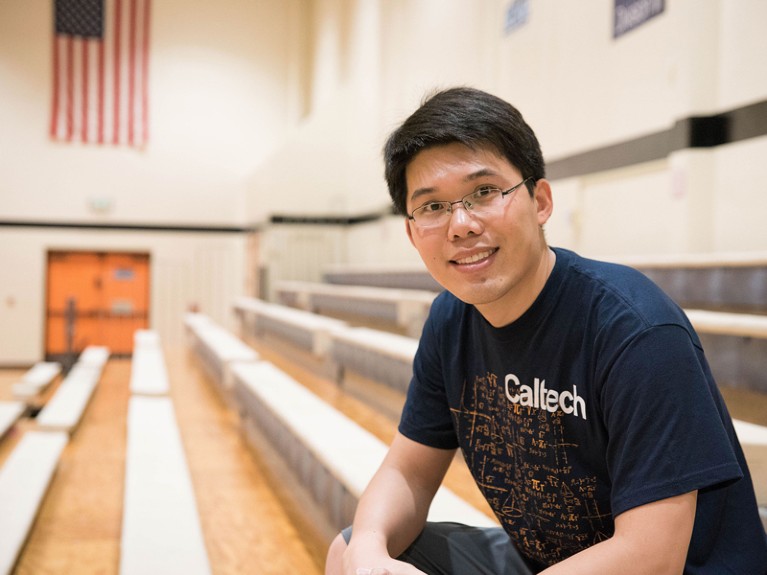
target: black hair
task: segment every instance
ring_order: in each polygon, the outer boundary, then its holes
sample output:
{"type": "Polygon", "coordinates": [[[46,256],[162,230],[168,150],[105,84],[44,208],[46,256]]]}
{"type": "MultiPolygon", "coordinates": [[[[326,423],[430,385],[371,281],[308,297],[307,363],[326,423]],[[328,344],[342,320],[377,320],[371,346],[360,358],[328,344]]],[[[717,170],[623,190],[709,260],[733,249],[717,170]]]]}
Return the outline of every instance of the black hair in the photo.
{"type": "Polygon", "coordinates": [[[415,155],[426,148],[458,142],[473,149],[484,148],[493,149],[520,171],[523,178],[532,178],[527,186],[531,196],[537,180],[545,177],[545,166],[539,143],[533,131],[516,108],[504,100],[483,91],[467,87],[457,87],[437,92],[425,98],[418,109],[398,128],[389,137],[384,147],[385,176],[395,211],[400,214],[406,214],[407,189],[406,182],[406,168],[415,155]]]}

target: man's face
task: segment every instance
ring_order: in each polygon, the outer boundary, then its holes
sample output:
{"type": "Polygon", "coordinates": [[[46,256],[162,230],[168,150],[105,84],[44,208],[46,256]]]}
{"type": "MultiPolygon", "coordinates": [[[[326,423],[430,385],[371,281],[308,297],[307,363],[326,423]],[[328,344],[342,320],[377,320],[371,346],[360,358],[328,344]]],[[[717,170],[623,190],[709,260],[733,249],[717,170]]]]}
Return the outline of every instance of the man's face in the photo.
{"type": "MultiPolygon", "coordinates": [[[[461,204],[455,204],[444,226],[425,229],[406,219],[407,233],[431,274],[442,286],[464,302],[475,305],[492,325],[503,325],[519,317],[536,298],[548,275],[550,254],[541,227],[550,216],[552,205],[550,188],[546,180],[538,180],[532,199],[525,185],[503,198],[498,208],[490,214],[468,213],[461,204]]],[[[458,143],[424,149],[416,155],[406,169],[407,213],[429,201],[457,201],[481,186],[491,186],[506,190],[523,180],[521,173],[504,158],[490,149],[471,149],[458,143]]]]}

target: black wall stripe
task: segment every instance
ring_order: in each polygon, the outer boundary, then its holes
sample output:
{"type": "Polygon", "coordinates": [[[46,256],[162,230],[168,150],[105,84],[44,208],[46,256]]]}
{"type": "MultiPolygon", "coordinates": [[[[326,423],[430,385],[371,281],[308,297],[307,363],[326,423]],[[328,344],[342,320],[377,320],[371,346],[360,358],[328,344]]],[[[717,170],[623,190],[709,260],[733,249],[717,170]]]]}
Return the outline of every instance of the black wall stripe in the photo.
{"type": "Polygon", "coordinates": [[[380,219],[389,213],[382,213],[377,213],[358,216],[344,216],[340,217],[326,216],[308,216],[286,215],[274,215],[270,218],[270,222],[274,224],[303,224],[326,225],[352,225],[374,221],[380,219]]]}
{"type": "Polygon", "coordinates": [[[195,233],[242,233],[254,231],[256,227],[220,226],[165,225],[117,223],[66,222],[13,220],[0,220],[0,227],[31,228],[64,229],[93,230],[112,230],[146,232],[169,232],[178,233],[182,232],[195,233]]]}
{"type": "Polygon", "coordinates": [[[665,158],[674,151],[685,149],[715,147],[767,134],[767,100],[735,109],[725,113],[709,116],[694,116],[680,120],[670,129],[612,145],[595,149],[560,159],[547,162],[547,178],[556,179],[576,176],[613,169],[665,158]]]}

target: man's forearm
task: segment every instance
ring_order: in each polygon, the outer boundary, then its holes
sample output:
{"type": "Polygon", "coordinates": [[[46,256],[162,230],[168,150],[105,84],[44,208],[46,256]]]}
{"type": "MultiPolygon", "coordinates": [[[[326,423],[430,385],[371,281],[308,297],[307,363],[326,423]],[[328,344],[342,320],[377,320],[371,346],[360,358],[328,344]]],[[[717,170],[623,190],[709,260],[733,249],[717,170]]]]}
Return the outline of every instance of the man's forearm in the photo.
{"type": "Polygon", "coordinates": [[[374,476],[360,499],[354,521],[352,537],[348,551],[359,559],[365,559],[357,552],[364,549],[364,553],[385,553],[390,557],[397,557],[411,544],[423,529],[431,502],[454,455],[454,450],[443,450],[425,446],[409,439],[398,433],[395,437],[384,461],[374,476]]]}
{"type": "Polygon", "coordinates": [[[363,543],[366,548],[372,548],[376,545],[383,547],[391,557],[396,557],[404,551],[420,533],[425,523],[431,498],[428,494],[414,492],[412,487],[395,470],[381,469],[374,477],[360,500],[355,516],[353,527],[353,541],[363,543]]]}

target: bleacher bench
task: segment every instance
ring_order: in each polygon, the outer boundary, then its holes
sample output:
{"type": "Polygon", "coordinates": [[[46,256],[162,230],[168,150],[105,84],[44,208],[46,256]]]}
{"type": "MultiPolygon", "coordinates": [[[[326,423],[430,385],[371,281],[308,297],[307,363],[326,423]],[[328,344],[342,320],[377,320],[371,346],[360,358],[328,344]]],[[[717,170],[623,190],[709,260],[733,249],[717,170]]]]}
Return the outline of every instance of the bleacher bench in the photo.
{"type": "Polygon", "coordinates": [[[230,402],[233,384],[231,372],[232,366],[239,362],[249,362],[258,360],[258,354],[235,335],[216,323],[211,319],[199,314],[193,314],[186,318],[185,322],[192,350],[216,385],[219,392],[225,401],[230,402]]]}
{"type": "MultiPolygon", "coordinates": [[[[379,439],[309,391],[286,374],[267,361],[248,364],[239,364],[233,368],[236,398],[240,407],[243,424],[246,429],[255,429],[269,440],[299,483],[322,513],[325,533],[334,533],[352,522],[357,503],[363,491],[384,458],[387,448],[379,439]]],[[[493,520],[462,500],[445,488],[441,488],[434,500],[429,515],[430,520],[450,520],[483,526],[497,525],[493,520]]]]}
{"type": "Polygon", "coordinates": [[[767,252],[741,252],[737,253],[705,253],[623,258],[621,262],[636,268],[649,277],[682,307],[764,314],[767,310],[767,252]]]}
{"type": "Polygon", "coordinates": [[[12,385],[12,392],[15,398],[26,400],[44,391],[51,384],[61,371],[61,364],[57,362],[38,362],[22,376],[21,380],[12,385]]]}
{"type": "Polygon", "coordinates": [[[375,264],[337,264],[326,267],[323,271],[323,281],[331,284],[354,285],[402,289],[415,289],[439,292],[443,289],[425,268],[421,262],[412,264],[404,264],[400,263],[391,265],[375,264]]]}
{"type": "Polygon", "coordinates": [[[211,570],[199,518],[195,497],[171,400],[166,397],[137,396],[129,399],[127,447],[120,566],[120,575],[164,575],[170,573],[189,575],[209,575],[211,570]]]}
{"type": "Polygon", "coordinates": [[[68,440],[67,434],[60,432],[27,431],[17,444],[0,470],[0,575],[7,575],[11,573],[28,537],[59,461],[60,456],[68,440]]]}
{"type": "Polygon", "coordinates": [[[241,297],[235,301],[234,306],[235,311],[240,317],[245,330],[261,337],[267,334],[273,334],[318,357],[325,357],[329,350],[332,332],[347,327],[346,322],[307,311],[283,305],[270,303],[256,298],[241,297]]]}
{"type": "Polygon", "coordinates": [[[350,328],[343,330],[338,330],[331,334],[331,356],[338,368],[339,381],[343,380],[344,374],[348,371],[353,371],[369,379],[386,385],[399,392],[405,393],[412,377],[412,365],[418,346],[418,340],[409,337],[367,328],[350,328]]]}
{"type": "Polygon", "coordinates": [[[2,439],[5,435],[13,426],[25,411],[26,406],[23,402],[17,401],[0,401],[0,439],[2,439]]]}
{"type": "Polygon", "coordinates": [[[134,334],[134,347],[131,365],[131,371],[129,387],[132,393],[147,395],[166,395],[169,391],[169,385],[166,366],[159,338],[156,332],[149,330],[137,330],[134,334]]]}
{"type": "Polygon", "coordinates": [[[384,321],[402,329],[410,336],[418,336],[423,326],[436,293],[431,291],[339,285],[320,283],[292,281],[281,281],[275,287],[278,299],[281,303],[316,313],[337,314],[384,321]]]}
{"type": "Polygon", "coordinates": [[[38,428],[44,430],[73,432],[79,423],[98,383],[109,354],[108,348],[101,346],[92,346],[84,350],[73,367],[61,383],[54,394],[40,412],[36,419],[38,428]]]}
{"type": "Polygon", "coordinates": [[[767,316],[754,314],[720,312],[704,310],[689,309],[685,312],[698,333],[716,381],[722,386],[746,388],[767,394],[767,380],[764,375],[767,364],[767,316]]]}

